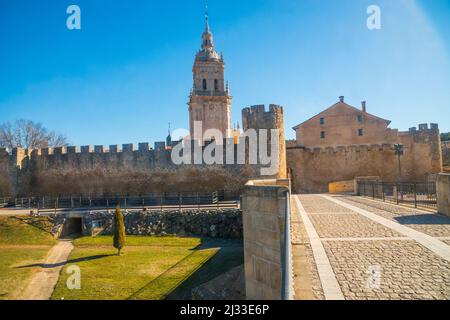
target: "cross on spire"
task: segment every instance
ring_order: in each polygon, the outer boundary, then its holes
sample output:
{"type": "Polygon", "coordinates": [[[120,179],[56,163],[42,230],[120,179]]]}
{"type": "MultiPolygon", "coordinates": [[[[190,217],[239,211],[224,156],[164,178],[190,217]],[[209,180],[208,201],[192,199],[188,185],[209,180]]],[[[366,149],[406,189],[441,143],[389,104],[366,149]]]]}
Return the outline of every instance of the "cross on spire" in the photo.
{"type": "Polygon", "coordinates": [[[209,17],[208,8],[208,4],[207,0],[205,2],[205,24],[206,22],[205,28],[207,33],[209,33],[209,17]]]}

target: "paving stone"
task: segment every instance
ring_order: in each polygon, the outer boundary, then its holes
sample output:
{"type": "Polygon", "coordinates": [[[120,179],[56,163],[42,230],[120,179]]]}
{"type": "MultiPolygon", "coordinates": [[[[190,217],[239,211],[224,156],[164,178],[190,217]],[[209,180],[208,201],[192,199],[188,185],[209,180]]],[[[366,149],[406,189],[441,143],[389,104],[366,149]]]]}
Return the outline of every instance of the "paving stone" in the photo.
{"type": "Polygon", "coordinates": [[[450,218],[439,214],[418,209],[403,207],[379,201],[375,201],[361,197],[349,196],[340,196],[338,199],[368,211],[379,215],[407,226],[413,229],[434,237],[446,237],[450,236],[450,218]]]}
{"type": "Polygon", "coordinates": [[[349,281],[345,281],[338,277],[338,281],[347,300],[354,297],[353,292],[358,298],[365,297],[371,299],[450,299],[450,287],[448,283],[450,279],[450,263],[438,257],[430,251],[413,241],[391,241],[369,241],[351,242],[335,241],[325,242],[324,246],[335,273],[344,273],[349,281]],[[380,269],[380,287],[373,283],[371,288],[366,284],[371,276],[369,267],[380,269]]]}
{"type": "Polygon", "coordinates": [[[400,237],[400,234],[379,224],[357,214],[347,215],[344,217],[340,215],[333,215],[325,214],[323,215],[311,215],[310,218],[314,225],[318,233],[321,238],[350,237],[356,238],[361,237],[400,237]]]}
{"type": "MultiPolygon", "coordinates": [[[[450,263],[415,241],[407,238],[376,222],[326,199],[318,195],[300,195],[300,200],[320,237],[325,238],[322,242],[340,287],[346,299],[352,300],[379,299],[450,299],[450,263]],[[379,271],[381,276],[379,286],[376,281],[367,282],[379,271]]],[[[364,198],[339,195],[338,199],[416,230],[435,237],[448,237],[450,232],[450,219],[431,212],[426,212],[412,208],[405,208],[386,203],[377,203],[364,198]]],[[[299,237],[300,241],[308,240],[304,230],[298,232],[304,234],[299,237]]],[[[440,239],[445,243],[450,245],[450,239],[440,239]]],[[[303,222],[298,221],[299,231],[303,222]]]]}

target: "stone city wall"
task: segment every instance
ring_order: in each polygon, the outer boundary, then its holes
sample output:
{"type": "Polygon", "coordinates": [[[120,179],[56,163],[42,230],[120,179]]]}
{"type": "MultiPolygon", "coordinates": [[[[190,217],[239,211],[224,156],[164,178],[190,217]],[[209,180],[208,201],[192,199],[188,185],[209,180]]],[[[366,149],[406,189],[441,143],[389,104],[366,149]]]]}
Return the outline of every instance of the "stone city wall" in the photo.
{"type": "MultiPolygon", "coordinates": [[[[75,146],[29,150],[17,148],[8,153],[6,149],[0,149],[0,195],[57,195],[80,194],[88,195],[119,194],[142,194],[152,192],[194,192],[222,190],[238,193],[249,179],[260,176],[260,169],[267,165],[249,164],[248,141],[235,144],[234,138],[223,140],[223,145],[217,146],[223,150],[223,164],[207,165],[203,159],[197,164],[174,165],[171,157],[172,149],[178,142],[167,147],[164,142],[155,142],[155,148],[151,149],[148,143],[140,143],[136,151],[134,144],[112,145],[107,149],[103,146],[83,146],[79,149],[75,146]],[[245,160],[239,163],[237,155],[240,150],[246,150],[245,160]],[[229,159],[233,160],[231,164],[227,164],[229,159]]],[[[268,112],[262,105],[244,109],[246,124],[245,129],[280,129],[279,167],[274,177],[285,176],[285,155],[283,117],[282,107],[271,105],[268,112]]],[[[201,148],[202,153],[215,142],[208,141],[201,148]]],[[[191,148],[192,154],[197,141],[193,141],[191,148]]]]}
{"type": "Polygon", "coordinates": [[[404,145],[404,153],[401,157],[401,175],[399,175],[398,158],[395,154],[393,144],[356,145],[346,146],[314,148],[313,149],[295,146],[291,142],[287,150],[287,163],[292,172],[292,187],[295,192],[309,193],[329,191],[329,183],[340,181],[352,180],[358,176],[379,176],[384,181],[425,181],[434,174],[442,172],[442,159],[438,127],[429,128],[425,125],[421,125],[419,129],[411,128],[409,132],[399,132],[397,142],[404,145]]]}

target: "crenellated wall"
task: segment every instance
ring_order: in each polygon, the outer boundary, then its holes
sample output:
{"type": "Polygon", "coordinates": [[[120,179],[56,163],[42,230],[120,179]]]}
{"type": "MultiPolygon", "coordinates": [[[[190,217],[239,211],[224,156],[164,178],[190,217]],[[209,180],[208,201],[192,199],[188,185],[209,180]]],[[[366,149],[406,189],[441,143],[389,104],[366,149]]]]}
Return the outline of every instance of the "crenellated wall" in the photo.
{"type": "MultiPolygon", "coordinates": [[[[244,131],[250,129],[278,129],[278,137],[279,145],[278,149],[279,157],[279,168],[277,178],[287,178],[286,155],[286,142],[285,138],[284,115],[283,107],[278,105],[270,104],[268,111],[265,111],[265,106],[261,105],[253,106],[242,110],[242,122],[244,131]]],[[[269,136],[267,141],[270,146],[271,137],[271,133],[268,132],[269,136]]]]}
{"type": "Polygon", "coordinates": [[[355,145],[331,147],[306,148],[290,142],[287,151],[287,159],[288,167],[292,170],[293,188],[296,192],[328,192],[328,185],[333,182],[351,180],[358,176],[379,176],[385,181],[425,181],[431,176],[442,171],[442,158],[440,144],[439,131],[436,125],[432,125],[429,129],[427,125],[420,125],[418,130],[412,127],[409,132],[400,132],[393,130],[397,133],[389,139],[389,143],[368,145],[355,145]],[[398,158],[395,154],[394,147],[396,143],[403,144],[405,149],[400,161],[401,175],[399,173],[398,158]]]}
{"type": "MultiPolygon", "coordinates": [[[[107,148],[103,146],[73,146],[32,150],[24,150],[17,148],[8,153],[5,149],[0,149],[0,195],[43,195],[124,193],[137,194],[152,192],[169,192],[208,191],[222,189],[237,193],[250,178],[259,177],[261,165],[238,164],[237,154],[240,147],[232,138],[224,140],[221,145],[208,141],[201,147],[202,153],[212,144],[223,149],[223,164],[207,165],[204,160],[201,164],[174,164],[171,157],[172,149],[178,142],[174,142],[168,148],[164,142],[157,142],[154,149],[147,143],[139,143],[137,148],[132,144],[112,145],[107,148]],[[227,164],[228,154],[231,150],[234,154],[232,162],[227,164]]],[[[266,129],[280,128],[282,145],[279,158],[285,159],[283,115],[282,107],[271,105],[267,113],[262,106],[247,108],[246,122],[247,128],[266,129]]],[[[274,176],[283,175],[279,172],[285,172],[285,161],[280,161],[279,169],[274,176]]],[[[191,148],[192,153],[197,142],[193,141],[191,148]]]]}

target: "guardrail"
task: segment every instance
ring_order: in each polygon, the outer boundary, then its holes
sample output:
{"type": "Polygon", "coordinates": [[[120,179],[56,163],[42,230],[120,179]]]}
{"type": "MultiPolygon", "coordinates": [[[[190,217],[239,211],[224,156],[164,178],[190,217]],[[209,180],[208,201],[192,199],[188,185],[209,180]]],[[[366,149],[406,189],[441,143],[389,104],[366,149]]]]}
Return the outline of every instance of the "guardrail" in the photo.
{"type": "Polygon", "coordinates": [[[291,233],[291,223],[290,200],[290,195],[289,190],[286,194],[286,200],[284,218],[285,219],[284,230],[283,244],[282,251],[282,281],[281,296],[281,300],[293,300],[294,296],[293,269],[292,256],[291,233]]]}
{"type": "Polygon", "coordinates": [[[369,197],[373,199],[379,199],[385,202],[391,202],[404,205],[412,206],[416,208],[421,207],[433,209],[437,209],[437,205],[436,182],[430,182],[409,183],[383,182],[376,182],[363,181],[358,182],[357,191],[358,195],[369,197]]]}
{"type": "Polygon", "coordinates": [[[211,193],[203,192],[179,193],[153,193],[144,195],[110,196],[95,197],[93,196],[60,196],[56,197],[48,196],[25,197],[12,199],[16,207],[44,209],[61,209],[84,208],[112,208],[119,206],[125,208],[142,207],[140,208],[153,207],[171,207],[175,208],[183,206],[195,207],[199,208],[205,206],[214,207],[236,207],[240,199],[238,195],[226,195],[224,191],[216,191],[211,193]]]}
{"type": "Polygon", "coordinates": [[[8,205],[10,203],[11,199],[8,197],[0,197],[0,207],[4,207],[8,205]]]}

